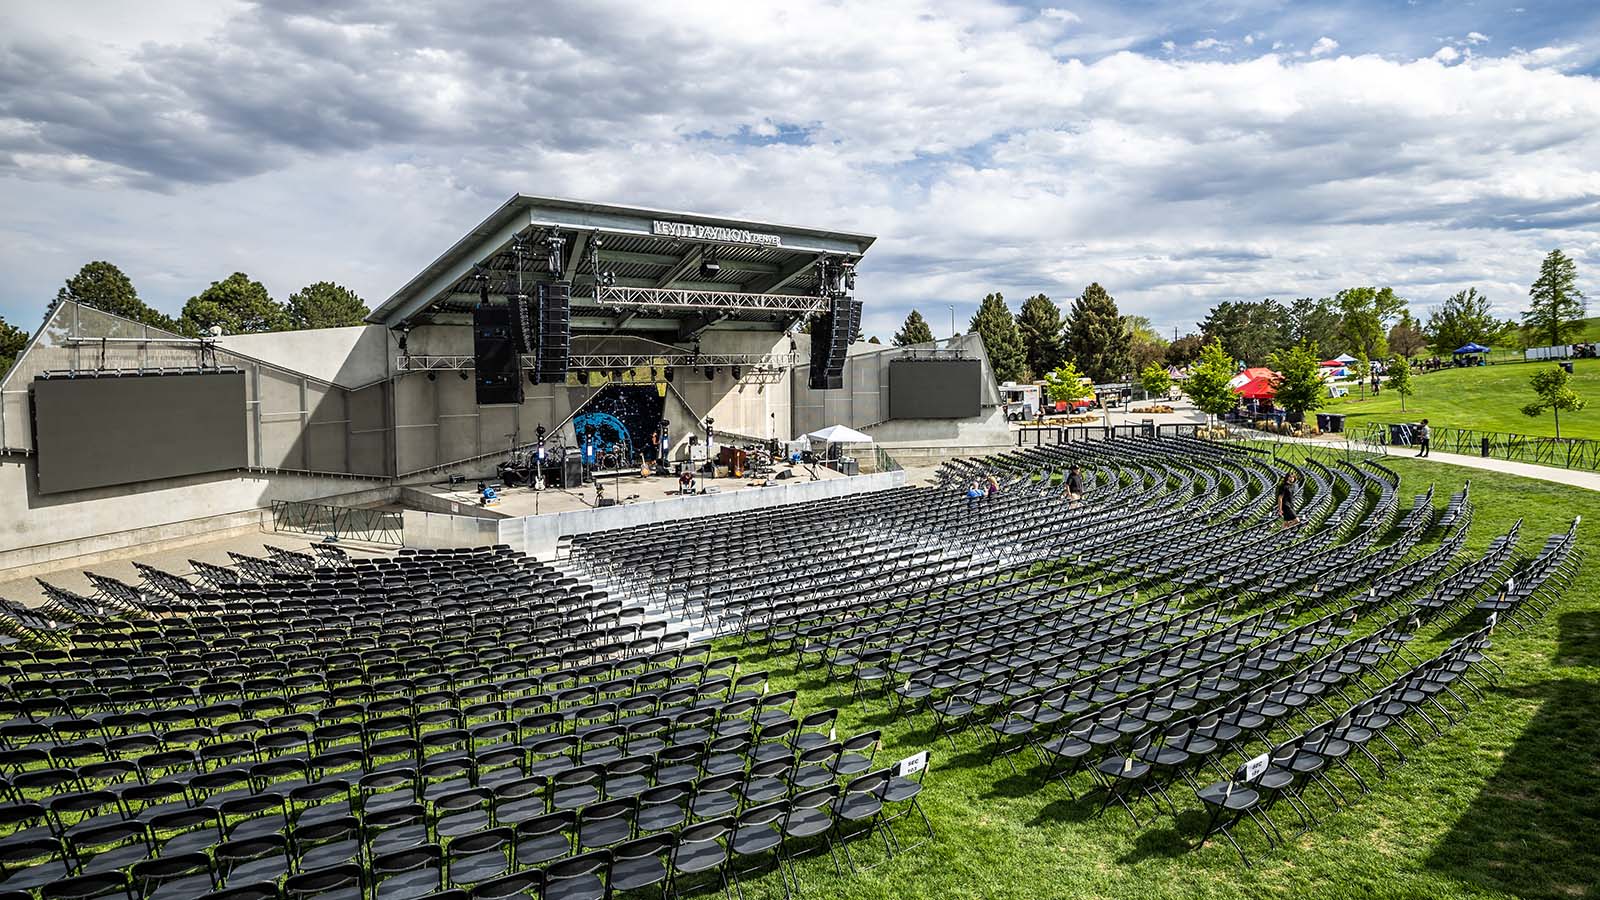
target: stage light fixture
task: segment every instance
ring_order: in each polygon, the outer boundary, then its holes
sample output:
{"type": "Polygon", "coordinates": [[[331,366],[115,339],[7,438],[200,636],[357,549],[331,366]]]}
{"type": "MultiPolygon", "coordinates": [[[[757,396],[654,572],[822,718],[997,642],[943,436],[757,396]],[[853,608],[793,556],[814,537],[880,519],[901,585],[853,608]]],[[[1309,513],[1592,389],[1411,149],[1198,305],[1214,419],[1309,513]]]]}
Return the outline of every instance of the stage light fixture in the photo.
{"type": "Polygon", "coordinates": [[[462,381],[469,380],[469,376],[466,370],[461,370],[457,372],[462,381]]]}
{"type": "Polygon", "coordinates": [[[714,380],[716,372],[716,368],[712,366],[705,366],[704,371],[705,377],[709,380],[714,380]]]}
{"type": "Polygon", "coordinates": [[[546,239],[547,259],[547,267],[555,278],[560,279],[563,273],[563,265],[562,250],[564,243],[564,239],[556,235],[551,235],[546,239]]]}
{"type": "Polygon", "coordinates": [[[671,366],[664,369],[664,377],[667,383],[671,383],[674,378],[674,370],[671,366]]]}
{"type": "Polygon", "coordinates": [[[720,270],[720,266],[717,249],[713,247],[708,247],[703,254],[700,266],[700,274],[707,279],[715,278],[720,270]]]}
{"type": "Polygon", "coordinates": [[[427,371],[427,378],[430,382],[437,380],[437,376],[436,372],[432,371],[427,371]]]}
{"type": "Polygon", "coordinates": [[[741,378],[742,374],[742,369],[738,366],[731,366],[731,372],[733,379],[737,380],[741,378]]]}

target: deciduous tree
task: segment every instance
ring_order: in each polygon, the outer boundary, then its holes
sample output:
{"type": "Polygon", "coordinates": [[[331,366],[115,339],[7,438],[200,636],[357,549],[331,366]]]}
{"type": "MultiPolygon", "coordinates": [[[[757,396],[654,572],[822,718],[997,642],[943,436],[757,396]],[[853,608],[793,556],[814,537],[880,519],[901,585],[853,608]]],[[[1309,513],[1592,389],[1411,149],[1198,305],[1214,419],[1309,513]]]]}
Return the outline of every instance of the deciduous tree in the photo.
{"type": "Polygon", "coordinates": [[[1294,301],[1289,307],[1288,337],[1293,344],[1313,345],[1325,352],[1335,352],[1328,349],[1339,346],[1342,320],[1331,298],[1301,298],[1294,301]]]}
{"type": "Polygon", "coordinates": [[[1341,290],[1335,298],[1342,322],[1342,336],[1347,345],[1347,352],[1356,355],[1364,354],[1370,360],[1387,355],[1387,334],[1391,324],[1405,308],[1405,301],[1390,288],[1359,287],[1341,290]]]}
{"type": "Polygon", "coordinates": [[[1273,403],[1300,418],[1307,412],[1321,408],[1326,403],[1326,387],[1321,375],[1320,359],[1316,347],[1302,344],[1276,351],[1269,359],[1270,365],[1278,373],[1273,383],[1274,389],[1273,403]]]}
{"type": "Polygon", "coordinates": [[[1570,376],[1562,367],[1557,366],[1538,370],[1531,376],[1530,383],[1537,400],[1522,407],[1522,412],[1529,417],[1538,417],[1547,409],[1551,410],[1554,416],[1556,438],[1560,439],[1560,427],[1559,416],[1562,411],[1575,412],[1585,408],[1586,400],[1579,397],[1570,386],[1570,376]]]}
{"type": "Polygon", "coordinates": [[[1166,361],[1168,365],[1181,367],[1186,366],[1199,359],[1206,342],[1200,335],[1191,333],[1177,339],[1167,346],[1166,361]]]}
{"type": "Polygon", "coordinates": [[[1489,300],[1472,286],[1451,296],[1429,314],[1426,331],[1430,346],[1434,353],[1446,357],[1454,350],[1469,343],[1492,345],[1499,339],[1502,324],[1493,316],[1489,300]]]}
{"type": "Polygon", "coordinates": [[[1140,374],[1141,384],[1147,395],[1166,397],[1170,391],[1172,380],[1165,366],[1157,364],[1146,365],[1140,374]]]}
{"type": "Polygon", "coordinates": [[[1092,396],[1093,392],[1091,385],[1085,383],[1084,376],[1071,360],[1062,363],[1044,376],[1046,392],[1052,402],[1068,402],[1092,396]]]}
{"type": "Polygon", "coordinates": [[[1553,249],[1543,260],[1538,277],[1529,290],[1530,308],[1522,314],[1525,325],[1550,345],[1564,344],[1581,333],[1586,310],[1584,295],[1576,286],[1576,263],[1559,249],[1553,249]]]}
{"type": "Polygon", "coordinates": [[[1400,410],[1405,411],[1406,399],[1414,394],[1414,384],[1410,364],[1406,356],[1397,353],[1390,362],[1386,382],[1386,386],[1400,397],[1400,410]]]}
{"type": "Polygon", "coordinates": [[[997,292],[986,295],[971,321],[971,329],[977,332],[982,340],[996,378],[1001,381],[1015,381],[1022,376],[1025,365],[1023,348],[1016,322],[1005,303],[1002,293],[997,292]]]}
{"type": "Polygon", "coordinates": [[[1224,350],[1220,341],[1212,339],[1202,350],[1199,360],[1191,367],[1188,378],[1183,383],[1182,390],[1195,406],[1210,417],[1225,414],[1237,406],[1237,396],[1229,385],[1234,373],[1233,360],[1224,350]]]}
{"type": "Polygon", "coordinates": [[[1408,359],[1423,350],[1427,344],[1427,339],[1420,324],[1412,315],[1409,310],[1405,310],[1398,321],[1391,328],[1387,337],[1390,350],[1401,357],[1408,359]]]}

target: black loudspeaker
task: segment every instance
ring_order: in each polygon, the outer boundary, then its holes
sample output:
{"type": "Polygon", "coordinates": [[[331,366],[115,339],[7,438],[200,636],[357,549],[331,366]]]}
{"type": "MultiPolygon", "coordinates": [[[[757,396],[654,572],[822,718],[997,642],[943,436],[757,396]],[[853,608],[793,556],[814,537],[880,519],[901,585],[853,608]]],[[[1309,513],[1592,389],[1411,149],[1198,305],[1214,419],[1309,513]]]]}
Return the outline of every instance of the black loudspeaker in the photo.
{"type": "Polygon", "coordinates": [[[537,318],[536,377],[537,383],[555,383],[564,381],[569,367],[571,332],[570,323],[570,292],[567,283],[540,283],[534,303],[537,318]]]}
{"type": "Polygon", "coordinates": [[[613,497],[600,497],[597,504],[600,507],[610,507],[618,505],[618,500],[613,497]]]}
{"type": "Polygon", "coordinates": [[[830,301],[828,312],[819,319],[813,331],[812,356],[809,384],[812,389],[835,390],[844,388],[844,369],[850,343],[859,329],[862,304],[852,299],[836,298],[830,301]]]}
{"type": "Polygon", "coordinates": [[[524,294],[513,294],[508,299],[507,309],[510,332],[518,354],[526,354],[535,352],[535,343],[536,337],[530,320],[529,297],[524,294]]]}
{"type": "Polygon", "coordinates": [[[572,454],[563,460],[561,466],[562,486],[566,488],[574,488],[582,485],[582,458],[574,454],[572,454]]]}
{"type": "Polygon", "coordinates": [[[509,307],[479,304],[473,312],[476,402],[480,405],[509,404],[522,403],[523,389],[520,374],[520,361],[512,332],[509,307]]]}

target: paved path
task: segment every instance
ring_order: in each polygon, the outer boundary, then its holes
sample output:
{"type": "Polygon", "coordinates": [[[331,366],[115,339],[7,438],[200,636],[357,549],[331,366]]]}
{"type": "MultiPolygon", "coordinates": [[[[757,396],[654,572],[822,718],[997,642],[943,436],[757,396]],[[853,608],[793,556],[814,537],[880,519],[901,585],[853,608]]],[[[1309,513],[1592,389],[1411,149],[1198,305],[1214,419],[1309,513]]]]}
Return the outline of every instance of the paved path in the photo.
{"type": "MultiPolygon", "coordinates": [[[[1600,492],[1600,472],[1562,468],[1494,458],[1485,458],[1471,455],[1439,452],[1432,452],[1425,461],[1447,464],[1502,473],[1563,484],[1600,492]]],[[[1390,456],[1396,458],[1410,458],[1415,456],[1415,452],[1402,448],[1390,451],[1390,456]]]]}

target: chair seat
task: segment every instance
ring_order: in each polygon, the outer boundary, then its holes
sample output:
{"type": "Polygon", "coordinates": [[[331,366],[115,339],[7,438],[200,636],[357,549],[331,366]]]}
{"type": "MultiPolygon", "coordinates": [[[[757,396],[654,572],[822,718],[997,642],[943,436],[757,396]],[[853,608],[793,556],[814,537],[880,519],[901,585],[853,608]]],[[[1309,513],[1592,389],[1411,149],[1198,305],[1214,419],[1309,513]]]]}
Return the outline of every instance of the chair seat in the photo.
{"type": "Polygon", "coordinates": [[[733,838],[733,849],[735,853],[748,856],[766,852],[781,844],[782,836],[775,828],[765,826],[740,829],[733,838]]]}
{"type": "Polygon", "coordinates": [[[698,842],[696,843],[680,845],[673,854],[673,866],[678,871],[688,873],[697,873],[715,869],[723,865],[727,857],[726,851],[721,845],[714,842],[698,842]]]}
{"type": "Polygon", "coordinates": [[[668,875],[666,865],[658,857],[650,856],[633,859],[621,860],[613,864],[611,872],[611,887],[614,892],[630,892],[664,882],[668,875]]]}
{"type": "Polygon", "coordinates": [[[852,794],[837,801],[835,812],[838,817],[850,821],[860,821],[876,815],[882,810],[882,802],[875,796],[864,794],[852,794]]]}
{"type": "Polygon", "coordinates": [[[794,811],[788,816],[784,833],[791,837],[803,839],[817,836],[831,829],[834,819],[822,809],[812,808],[794,811]]]}
{"type": "Polygon", "coordinates": [[[1229,792],[1225,783],[1216,783],[1200,790],[1197,795],[1202,802],[1212,806],[1220,806],[1227,810],[1238,811],[1253,808],[1258,804],[1260,797],[1258,792],[1248,787],[1236,786],[1229,792]]]}

